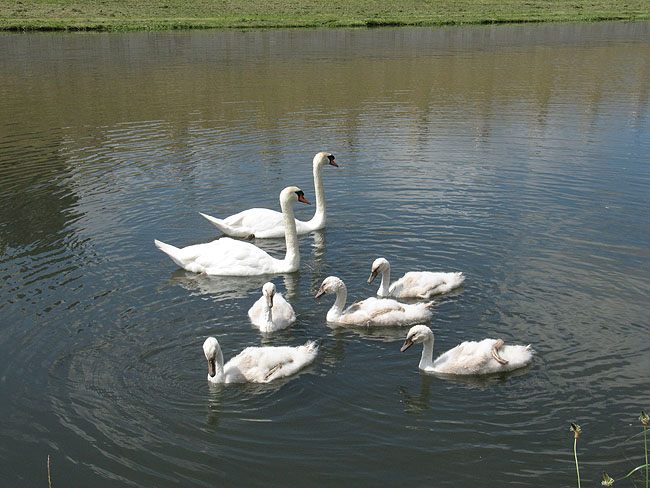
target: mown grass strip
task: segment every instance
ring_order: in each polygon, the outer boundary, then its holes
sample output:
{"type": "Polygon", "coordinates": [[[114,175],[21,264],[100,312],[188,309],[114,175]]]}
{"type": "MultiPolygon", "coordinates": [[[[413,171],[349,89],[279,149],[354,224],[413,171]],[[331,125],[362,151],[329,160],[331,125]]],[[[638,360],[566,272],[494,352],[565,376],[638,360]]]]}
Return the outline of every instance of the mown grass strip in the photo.
{"type": "Polygon", "coordinates": [[[193,0],[0,0],[0,30],[26,31],[37,30],[87,30],[110,31],[231,28],[324,27],[432,26],[441,25],[504,23],[621,20],[650,20],[650,0],[595,0],[591,1],[541,0],[372,0],[193,0]]]}

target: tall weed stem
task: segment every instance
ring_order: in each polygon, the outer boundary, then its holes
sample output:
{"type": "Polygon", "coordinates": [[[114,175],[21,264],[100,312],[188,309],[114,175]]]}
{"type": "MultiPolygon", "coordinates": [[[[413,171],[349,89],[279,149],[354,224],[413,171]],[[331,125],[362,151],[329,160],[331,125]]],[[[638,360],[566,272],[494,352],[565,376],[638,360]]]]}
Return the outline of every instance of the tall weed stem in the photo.
{"type": "Polygon", "coordinates": [[[577,478],[577,484],[578,488],[580,488],[580,477],[578,460],[577,455],[577,440],[581,433],[582,432],[580,426],[574,423],[571,423],[571,430],[574,434],[574,457],[576,466],[577,478]]]}

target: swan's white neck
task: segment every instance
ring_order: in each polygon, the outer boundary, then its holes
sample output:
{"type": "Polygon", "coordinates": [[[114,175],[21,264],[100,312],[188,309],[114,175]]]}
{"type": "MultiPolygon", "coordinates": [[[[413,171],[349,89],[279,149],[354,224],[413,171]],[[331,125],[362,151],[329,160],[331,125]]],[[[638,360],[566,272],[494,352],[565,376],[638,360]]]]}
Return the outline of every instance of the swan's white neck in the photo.
{"type": "Polygon", "coordinates": [[[216,352],[215,363],[215,371],[216,373],[214,377],[209,380],[215,383],[223,383],[225,379],[224,368],[224,361],[223,354],[220,347],[218,347],[216,352]]]}
{"type": "Polygon", "coordinates": [[[423,370],[429,370],[433,369],[433,353],[434,339],[432,334],[425,339],[423,343],[423,347],[420,361],[419,368],[423,370]]]}
{"type": "Polygon", "coordinates": [[[389,297],[390,271],[390,266],[388,266],[381,272],[381,282],[378,290],[377,295],[381,297],[389,297]]]}
{"type": "Polygon", "coordinates": [[[313,176],[315,192],[316,206],[315,214],[308,223],[311,226],[313,226],[313,230],[317,230],[323,228],[326,223],[326,209],[324,189],[322,178],[322,172],[323,164],[313,164],[313,176]]]}
{"type": "Polygon", "coordinates": [[[294,209],[292,203],[281,200],[280,202],[282,211],[285,231],[286,253],[283,262],[284,272],[290,272],[297,271],[299,267],[300,261],[298,243],[298,239],[294,214],[294,209]]]}
{"type": "Polygon", "coordinates": [[[342,314],[347,298],[347,289],[345,284],[341,283],[336,289],[336,299],[333,305],[330,309],[327,314],[326,319],[331,322],[335,322],[342,314]]]}
{"type": "Polygon", "coordinates": [[[265,299],[263,303],[264,325],[264,329],[265,327],[268,331],[269,330],[273,328],[272,314],[272,308],[268,306],[268,304],[265,299]]]}

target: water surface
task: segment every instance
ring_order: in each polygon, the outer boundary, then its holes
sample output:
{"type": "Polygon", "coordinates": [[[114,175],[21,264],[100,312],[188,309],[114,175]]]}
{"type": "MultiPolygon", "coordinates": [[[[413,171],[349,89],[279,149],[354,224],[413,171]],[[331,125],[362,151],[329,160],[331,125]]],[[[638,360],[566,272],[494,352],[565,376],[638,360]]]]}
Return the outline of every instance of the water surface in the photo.
{"type": "MultiPolygon", "coordinates": [[[[648,408],[650,256],[650,103],[650,23],[604,24],[413,29],[0,35],[0,397],[0,481],[3,486],[47,486],[46,458],[51,457],[53,483],[74,486],[359,486],[565,486],[575,483],[570,421],[583,426],[580,449],[583,483],[596,485],[603,468],[617,478],[641,462],[637,415],[648,408]],[[301,271],[272,279],[295,307],[299,319],[291,329],[262,337],[245,316],[266,278],[226,279],[186,274],[153,246],[154,237],[179,246],[212,240],[219,235],[197,212],[223,217],[252,206],[276,207],[282,187],[298,184],[312,200],[311,158],[319,150],[332,151],[342,167],[323,169],[329,217],[327,230],[300,238],[301,271]],[[347,283],[350,301],[373,295],[377,288],[366,284],[372,261],[380,255],[391,261],[395,278],[408,270],[464,271],[468,279],[461,290],[437,299],[432,326],[438,354],[464,340],[498,336],[511,343],[532,343],[537,353],[532,368],[506,377],[453,380],[418,372],[419,348],[398,352],[407,329],[373,331],[332,327],[324,319],[333,297],[313,298],[323,278],[335,274],[347,283]],[[320,343],[319,358],[302,375],[275,384],[209,387],[201,345],[207,335],[218,336],[227,358],[248,345],[300,344],[313,338],[320,343]]],[[[255,242],[276,255],[285,252],[282,239],[255,242]]],[[[314,208],[297,206],[297,217],[308,220],[314,208]]]]}

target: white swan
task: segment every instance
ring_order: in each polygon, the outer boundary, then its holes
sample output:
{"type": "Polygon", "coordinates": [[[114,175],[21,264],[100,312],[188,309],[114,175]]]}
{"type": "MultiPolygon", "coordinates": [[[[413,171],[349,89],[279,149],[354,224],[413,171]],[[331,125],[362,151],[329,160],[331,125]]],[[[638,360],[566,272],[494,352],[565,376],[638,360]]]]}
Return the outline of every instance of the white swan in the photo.
{"type": "Polygon", "coordinates": [[[368,285],[372,282],[379,273],[381,273],[381,281],[380,286],[377,292],[377,296],[384,297],[406,298],[410,297],[425,299],[429,298],[437,294],[445,293],[460,286],[465,281],[465,276],[460,272],[408,272],[398,280],[389,286],[390,280],[390,264],[386,259],[380,257],[375,260],[372,265],[370,277],[368,279],[368,285]]]}
{"type": "Polygon", "coordinates": [[[293,206],[296,201],[310,203],[305,199],[303,191],[296,187],[286,187],[280,194],[280,201],[286,229],[285,239],[286,243],[286,254],[284,259],[277,259],[251,243],[224,237],[208,243],[193,245],[180,249],[154,239],[155,245],[164,252],[178,265],[188,271],[212,275],[245,276],[293,272],[298,270],[300,261],[293,206]]]}
{"type": "Polygon", "coordinates": [[[251,307],[248,311],[248,315],[252,323],[256,326],[263,332],[272,332],[289,327],[297,319],[293,308],[284,298],[281,293],[276,293],[276,286],[271,282],[266,282],[262,288],[262,295],[251,307]]]}
{"type": "Polygon", "coordinates": [[[424,325],[416,325],[410,329],[401,350],[403,352],[416,343],[423,343],[423,348],[419,368],[425,372],[461,375],[475,375],[505,372],[525,367],[532,362],[534,352],[530,346],[515,345],[511,346],[505,345],[503,339],[484,339],[478,342],[474,341],[466,341],[444,353],[433,361],[433,352],[434,336],[430,328],[424,325]]]}
{"type": "Polygon", "coordinates": [[[301,346],[294,347],[288,346],[248,347],[224,365],[223,353],[216,338],[208,336],[203,345],[203,350],[208,363],[208,381],[212,383],[241,383],[246,382],[265,383],[294,374],[314,361],[317,355],[318,346],[311,340],[301,346]]]}
{"type": "MultiPolygon", "coordinates": [[[[263,238],[282,237],[285,232],[282,214],[274,210],[263,208],[252,208],[230,216],[224,219],[218,219],[203,213],[201,215],[221,230],[224,234],[235,237],[248,237],[263,238]]],[[[313,173],[316,203],[316,209],[313,218],[306,222],[295,219],[298,236],[325,227],[326,221],[326,209],[322,176],[322,168],[326,163],[338,167],[334,156],[327,152],[320,152],[313,157],[313,173]]]]}
{"type": "Polygon", "coordinates": [[[413,304],[404,304],[392,299],[380,299],[373,297],[354,303],[344,310],[347,297],[347,289],[342,280],[331,275],[325,279],[315,297],[317,298],[328,293],[337,293],[335,302],[328,312],[326,317],[328,322],[340,323],[352,325],[379,326],[387,326],[408,325],[431,319],[432,312],[429,308],[434,302],[413,304]]]}

